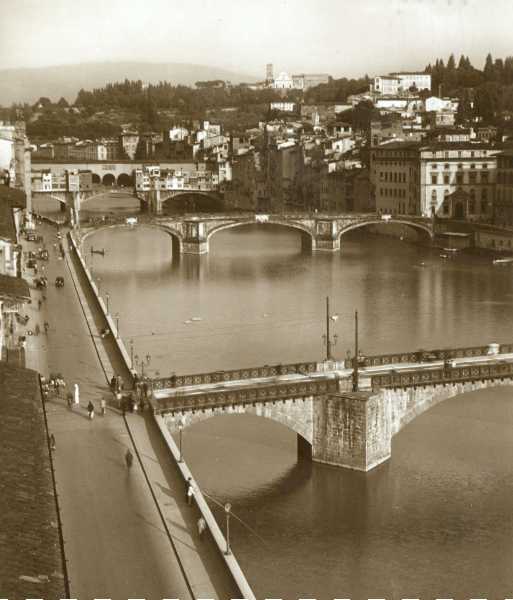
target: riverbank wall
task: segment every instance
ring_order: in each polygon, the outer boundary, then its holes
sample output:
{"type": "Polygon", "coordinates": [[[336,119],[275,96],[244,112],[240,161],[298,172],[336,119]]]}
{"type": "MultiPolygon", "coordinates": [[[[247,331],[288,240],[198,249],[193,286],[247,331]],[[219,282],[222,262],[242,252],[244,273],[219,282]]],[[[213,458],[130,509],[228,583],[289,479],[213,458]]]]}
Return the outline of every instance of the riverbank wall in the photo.
{"type": "MultiPolygon", "coordinates": [[[[181,460],[179,451],[162,418],[156,414],[152,416],[173,460],[174,465],[180,474],[184,485],[184,493],[190,478],[194,488],[194,498],[199,512],[205,521],[207,529],[211,536],[236,586],[245,600],[257,600],[232,550],[228,555],[226,551],[228,542],[223,534],[190,469],[185,461],[181,460]]],[[[71,231],[69,235],[70,247],[77,257],[80,266],[96,299],[98,305],[104,316],[121,357],[132,375],[136,375],[136,371],[132,369],[130,357],[122,340],[118,335],[119,333],[116,324],[107,310],[107,306],[99,293],[98,287],[91,274],[82,255],[79,245],[74,235],[71,231]]]]}

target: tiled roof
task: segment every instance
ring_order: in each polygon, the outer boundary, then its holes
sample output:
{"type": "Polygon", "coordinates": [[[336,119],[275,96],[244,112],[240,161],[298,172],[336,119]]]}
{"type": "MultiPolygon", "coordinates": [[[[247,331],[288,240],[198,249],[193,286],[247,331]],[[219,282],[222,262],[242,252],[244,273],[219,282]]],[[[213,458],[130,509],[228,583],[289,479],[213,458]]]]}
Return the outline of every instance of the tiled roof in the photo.
{"type": "Polygon", "coordinates": [[[16,231],[13,212],[13,207],[9,199],[11,189],[6,186],[0,186],[0,239],[8,240],[13,243],[16,243],[16,231]]]}
{"type": "Polygon", "coordinates": [[[24,191],[4,185],[0,185],[0,202],[6,201],[10,203],[11,208],[26,208],[26,195],[24,191]]]}
{"type": "Polygon", "coordinates": [[[30,289],[27,281],[21,278],[0,274],[0,300],[6,299],[21,302],[25,302],[30,301],[30,289]]]}
{"type": "Polygon", "coordinates": [[[6,598],[66,598],[58,523],[45,425],[41,402],[38,377],[35,371],[0,362],[0,512],[2,523],[0,530],[0,569],[1,595],[6,598]]]}

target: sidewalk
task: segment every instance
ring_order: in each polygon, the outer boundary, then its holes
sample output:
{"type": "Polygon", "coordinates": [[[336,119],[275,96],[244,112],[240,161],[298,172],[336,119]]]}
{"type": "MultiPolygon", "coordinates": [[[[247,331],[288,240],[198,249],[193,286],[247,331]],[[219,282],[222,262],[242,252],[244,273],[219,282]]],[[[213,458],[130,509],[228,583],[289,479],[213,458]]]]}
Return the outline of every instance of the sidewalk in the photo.
{"type": "MultiPolygon", "coordinates": [[[[91,293],[87,287],[82,288],[69,256],[63,262],[52,249],[50,262],[45,264],[49,287],[43,291],[47,298],[39,312],[36,305],[41,292],[34,292],[29,324],[33,330],[37,321],[42,331],[45,319],[50,323],[50,333],[27,337],[27,366],[38,370],[47,377],[50,372],[61,372],[69,387],[78,382],[80,390],[80,406],[72,411],[67,408],[64,396],[47,402],[49,429],[55,435],[57,448],[54,456],[57,486],[62,514],[64,540],[73,597],[83,598],[178,598],[185,600],[195,595],[205,598],[232,598],[238,595],[218,556],[204,543],[196,539],[194,517],[184,518],[180,507],[184,491],[178,477],[172,478],[172,464],[159,447],[159,434],[147,427],[143,416],[129,415],[128,419],[153,488],[166,490],[166,496],[159,499],[172,537],[181,548],[180,556],[186,566],[185,575],[138,460],[129,472],[123,459],[127,446],[137,456],[124,420],[117,411],[108,409],[105,417],[99,416],[99,402],[102,396],[111,397],[106,378],[121,368],[118,356],[109,352],[108,343],[102,344],[97,327],[103,318],[94,304],[82,306],[74,286],[76,282],[81,298],[91,293]],[[97,413],[93,421],[88,420],[86,407],[90,399],[95,404],[97,413]],[[65,278],[64,288],[55,288],[53,282],[58,275],[65,278]],[[94,344],[89,327],[99,347],[94,344]]],[[[42,230],[49,250],[55,239],[55,229],[43,225],[42,230]]]]}

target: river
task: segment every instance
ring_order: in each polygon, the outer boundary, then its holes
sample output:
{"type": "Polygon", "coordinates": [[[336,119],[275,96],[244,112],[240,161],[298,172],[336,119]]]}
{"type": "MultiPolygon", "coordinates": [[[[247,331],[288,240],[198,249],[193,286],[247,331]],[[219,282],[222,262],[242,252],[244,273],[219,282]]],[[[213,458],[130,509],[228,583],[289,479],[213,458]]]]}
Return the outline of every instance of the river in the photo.
{"type": "MultiPolygon", "coordinates": [[[[242,523],[232,519],[232,546],[257,596],[271,598],[513,598],[513,388],[500,388],[460,396],[439,405],[416,419],[394,438],[391,460],[366,475],[313,463],[296,462],[296,435],[277,423],[250,416],[222,416],[183,430],[184,455],[205,492],[221,503],[229,501],[242,523]]],[[[325,351],[322,341],[325,296],[330,295],[333,312],[337,312],[335,355],[344,356],[353,339],[353,310],[359,310],[361,347],[367,353],[512,341],[513,268],[491,266],[491,258],[463,256],[445,260],[434,250],[363,232],[342,238],[342,252],[333,254],[302,253],[299,235],[290,230],[265,225],[225,231],[212,238],[209,256],[172,258],[170,237],[148,228],[101,231],[87,243],[107,250],[105,256],[93,255],[93,269],[104,295],[108,290],[111,312],[119,314],[121,335],[129,348],[132,339],[134,351],[150,373],[199,372],[223,368],[320,359],[325,351]]],[[[217,518],[224,524],[224,516],[212,500],[217,518]]]]}

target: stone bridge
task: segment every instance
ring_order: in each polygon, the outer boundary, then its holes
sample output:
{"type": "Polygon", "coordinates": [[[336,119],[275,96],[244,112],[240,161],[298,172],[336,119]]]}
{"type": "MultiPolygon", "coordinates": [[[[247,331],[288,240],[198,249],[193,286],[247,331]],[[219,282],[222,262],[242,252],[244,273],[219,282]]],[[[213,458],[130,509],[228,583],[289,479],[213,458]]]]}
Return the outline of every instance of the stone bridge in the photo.
{"type": "Polygon", "coordinates": [[[307,453],[315,461],[363,471],[368,471],[391,457],[391,438],[415,418],[443,400],[474,390],[513,384],[513,344],[502,344],[498,354],[488,355],[486,346],[445,350],[445,359],[426,363],[402,362],[384,364],[377,359],[374,366],[360,367],[360,391],[351,391],[353,371],[341,363],[306,363],[272,366],[159,379],[153,380],[153,410],[164,418],[170,431],[175,434],[179,429],[218,415],[252,414],[274,420],[293,430],[298,436],[298,451],[303,455],[307,453]]]}
{"type": "MultiPolygon", "coordinates": [[[[289,214],[245,214],[184,215],[164,217],[145,215],[137,218],[137,223],[161,229],[173,238],[173,248],[181,254],[194,254],[199,255],[208,253],[210,240],[218,232],[232,228],[258,224],[264,226],[269,225],[282,226],[301,232],[305,247],[322,251],[340,251],[342,235],[355,229],[366,226],[390,223],[406,225],[419,231],[429,239],[435,234],[431,219],[411,216],[349,213],[336,215],[310,214],[293,213],[289,214]]],[[[83,227],[83,236],[88,237],[102,224],[97,224],[93,227],[83,227]]],[[[124,218],[110,220],[109,226],[126,224],[124,218]]]]}

